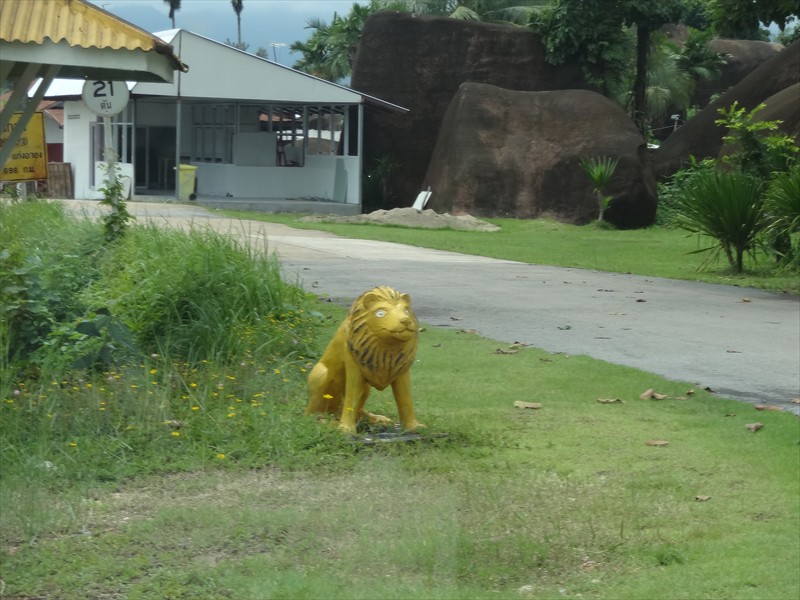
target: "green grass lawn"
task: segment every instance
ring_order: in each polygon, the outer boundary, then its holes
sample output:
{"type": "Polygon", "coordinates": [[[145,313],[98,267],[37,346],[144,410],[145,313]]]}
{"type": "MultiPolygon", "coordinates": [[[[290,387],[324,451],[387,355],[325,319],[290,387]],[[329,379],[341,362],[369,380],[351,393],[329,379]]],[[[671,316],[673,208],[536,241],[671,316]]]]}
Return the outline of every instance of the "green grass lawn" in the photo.
{"type": "MultiPolygon", "coordinates": [[[[0,260],[19,260],[20,266],[4,271],[4,311],[26,306],[43,314],[51,301],[64,308],[85,296],[87,283],[78,277],[100,269],[89,301],[112,297],[112,315],[124,315],[118,303],[126,298],[134,315],[181,314],[153,333],[180,350],[178,331],[214,344],[192,361],[149,352],[120,363],[73,370],[63,356],[93,342],[68,320],[60,324],[49,359],[20,370],[0,356],[0,597],[11,599],[101,600],[111,599],[509,599],[530,598],[795,600],[800,594],[800,419],[786,411],[765,411],[641,371],[592,359],[526,348],[513,352],[498,342],[468,333],[424,327],[411,375],[417,415],[428,427],[417,442],[368,445],[339,434],[334,424],[304,416],[305,377],[346,312],[343,307],[315,300],[272,280],[274,260],[251,272],[240,250],[207,232],[183,243],[179,234],[135,229],[124,242],[87,254],[85,246],[100,233],[85,221],[70,222],[45,207],[23,204],[2,225],[0,260]],[[253,323],[232,325],[228,337],[217,332],[239,301],[279,293],[273,309],[258,308],[253,323]],[[177,310],[187,297],[204,309],[198,318],[177,310]],[[639,398],[649,388],[665,396],[661,400],[639,398]],[[517,400],[540,405],[534,409],[515,407],[517,400]]],[[[614,257],[621,269],[641,273],[640,255],[651,253],[654,270],[673,271],[673,243],[683,237],[668,230],[621,232],[506,220],[499,235],[379,227],[330,226],[340,233],[362,232],[399,242],[447,240],[448,249],[523,259],[527,238],[543,258],[591,261],[572,265],[599,269],[614,257]]],[[[390,390],[372,393],[367,409],[396,417],[390,390]]],[[[0,348],[11,347],[8,324],[1,321],[0,348]]]]}
{"type": "Polygon", "coordinates": [[[758,253],[756,261],[749,264],[744,274],[732,274],[723,258],[721,262],[711,262],[707,253],[691,254],[712,244],[708,239],[688,234],[682,230],[659,227],[635,230],[618,230],[587,226],[573,226],[549,220],[486,219],[502,228],[493,233],[447,230],[429,230],[377,225],[324,223],[302,223],[298,215],[224,211],[233,217],[282,223],[293,227],[323,230],[345,237],[386,241],[529,263],[627,273],[649,276],[762,288],[800,294],[800,276],[796,270],[775,268],[772,259],[763,253],[758,253]]]}
{"type": "MultiPolygon", "coordinates": [[[[330,436],[316,437],[290,461],[279,455],[254,470],[227,461],[203,468],[63,487],[48,484],[49,471],[32,470],[26,488],[4,489],[2,575],[7,598],[231,598],[236,600],[272,598],[532,598],[683,599],[712,598],[795,599],[800,591],[800,429],[797,417],[785,412],[758,412],[750,405],[722,399],[700,390],[688,395],[689,385],[579,356],[554,355],[530,348],[511,354],[497,354],[498,343],[473,335],[428,328],[421,334],[418,361],[411,371],[418,414],[430,432],[448,435],[413,444],[367,447],[330,436]],[[45,515],[62,522],[50,532],[44,527],[33,542],[25,537],[26,524],[45,515]],[[638,396],[649,387],[669,397],[644,401],[638,396]],[[540,403],[541,409],[516,409],[516,400],[540,403]],[[761,421],[763,428],[753,434],[745,425],[761,421]],[[620,398],[619,403],[601,404],[597,398],[620,398]],[[653,439],[670,443],[664,447],[646,445],[653,439]]],[[[297,387],[296,404],[275,421],[291,437],[304,422],[302,387],[297,387]]],[[[396,415],[390,392],[374,393],[367,407],[375,412],[396,415]]],[[[329,320],[320,341],[330,335],[343,310],[328,305],[329,320]]]]}

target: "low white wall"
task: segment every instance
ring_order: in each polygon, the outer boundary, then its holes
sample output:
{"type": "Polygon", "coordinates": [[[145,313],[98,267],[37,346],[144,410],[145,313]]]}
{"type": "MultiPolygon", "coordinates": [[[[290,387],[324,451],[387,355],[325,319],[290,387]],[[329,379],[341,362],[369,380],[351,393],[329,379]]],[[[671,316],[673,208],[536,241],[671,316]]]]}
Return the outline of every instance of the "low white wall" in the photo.
{"type": "Polygon", "coordinates": [[[263,167],[197,162],[191,164],[197,167],[198,195],[204,195],[241,198],[287,199],[303,197],[316,198],[345,203],[358,204],[358,158],[308,155],[304,167],[263,167]]]}

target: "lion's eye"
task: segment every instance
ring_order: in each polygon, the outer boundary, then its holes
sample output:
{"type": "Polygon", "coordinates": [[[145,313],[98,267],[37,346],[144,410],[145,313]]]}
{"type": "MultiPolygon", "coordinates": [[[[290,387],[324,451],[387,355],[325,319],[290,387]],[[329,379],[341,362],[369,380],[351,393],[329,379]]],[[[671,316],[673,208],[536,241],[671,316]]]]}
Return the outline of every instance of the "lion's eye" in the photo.
{"type": "Polygon", "coordinates": [[[410,312],[408,308],[405,309],[405,314],[410,316],[410,312]]]}
{"type": "Polygon", "coordinates": [[[382,309],[380,309],[375,312],[375,316],[378,318],[382,318],[386,315],[386,311],[382,309]]]}

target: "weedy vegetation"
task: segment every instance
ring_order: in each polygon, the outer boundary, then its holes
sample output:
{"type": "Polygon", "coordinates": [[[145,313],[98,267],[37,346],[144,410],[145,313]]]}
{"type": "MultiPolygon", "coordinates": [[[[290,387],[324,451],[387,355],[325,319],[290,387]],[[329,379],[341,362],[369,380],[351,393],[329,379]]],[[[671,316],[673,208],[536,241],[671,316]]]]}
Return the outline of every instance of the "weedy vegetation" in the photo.
{"type": "MultiPolygon", "coordinates": [[[[240,599],[287,598],[795,598],[800,587],[800,491],[797,417],[785,412],[759,411],[686,384],[579,356],[551,354],[527,346],[503,347],[472,332],[425,328],[412,374],[416,407],[428,430],[417,443],[364,445],[339,434],[330,423],[303,416],[306,375],[338,324],[345,309],[313,299],[282,279],[276,262],[262,249],[245,248],[206,230],[182,232],[133,224],[111,244],[98,223],[68,218],[57,203],[0,204],[0,348],[0,587],[7,597],[240,599]],[[538,410],[515,407],[519,400],[539,404],[538,410]]],[[[393,416],[394,402],[388,390],[369,399],[372,411],[393,416]]]]}

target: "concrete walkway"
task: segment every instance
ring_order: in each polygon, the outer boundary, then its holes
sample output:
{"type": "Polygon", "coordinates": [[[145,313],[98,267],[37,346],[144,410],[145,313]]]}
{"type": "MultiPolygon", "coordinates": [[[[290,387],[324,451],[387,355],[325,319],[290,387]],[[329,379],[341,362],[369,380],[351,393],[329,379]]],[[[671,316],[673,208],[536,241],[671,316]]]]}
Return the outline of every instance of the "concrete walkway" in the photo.
{"type": "MultiPolygon", "coordinates": [[[[325,232],[300,230],[276,224],[233,220],[193,205],[128,202],[128,209],[139,219],[178,227],[207,226],[251,243],[264,244],[279,257],[287,278],[318,294],[328,295],[345,305],[363,291],[381,283],[411,293],[418,319],[434,326],[477,330],[482,335],[503,342],[525,342],[551,352],[587,355],[616,364],[634,367],[700,387],[707,387],[724,396],[751,402],[778,404],[798,414],[800,407],[791,401],[800,397],[800,301],[797,297],[752,289],[520,263],[374,241],[343,239],[325,232]]],[[[93,201],[64,201],[74,211],[97,216],[103,208],[93,201]]],[[[535,373],[529,375],[532,391],[536,389],[535,373]]],[[[602,382],[597,382],[598,395],[603,395],[602,382]]]]}

